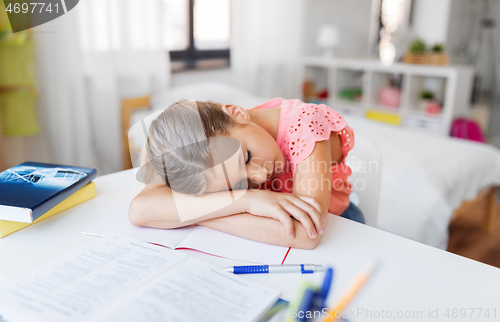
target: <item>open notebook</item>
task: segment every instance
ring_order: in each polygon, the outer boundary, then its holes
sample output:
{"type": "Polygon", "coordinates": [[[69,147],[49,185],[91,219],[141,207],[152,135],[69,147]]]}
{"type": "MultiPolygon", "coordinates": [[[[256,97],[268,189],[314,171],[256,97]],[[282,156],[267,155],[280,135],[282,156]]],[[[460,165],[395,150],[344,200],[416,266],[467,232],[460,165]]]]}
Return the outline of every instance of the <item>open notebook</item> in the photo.
{"type": "Polygon", "coordinates": [[[91,321],[96,322],[117,321],[124,322],[147,321],[225,321],[246,322],[255,321],[267,311],[278,298],[280,292],[223,271],[218,267],[169,249],[152,245],[114,232],[97,241],[86,245],[55,260],[17,279],[0,289],[0,315],[9,321],[70,322],[91,321]]]}
{"type": "Polygon", "coordinates": [[[95,236],[103,236],[114,231],[151,243],[161,245],[173,249],[191,249],[217,256],[250,262],[277,265],[283,263],[290,248],[256,242],[204,227],[198,226],[174,229],[156,229],[152,228],[138,227],[131,225],[128,219],[128,205],[127,205],[81,233],[83,234],[95,236]]]}

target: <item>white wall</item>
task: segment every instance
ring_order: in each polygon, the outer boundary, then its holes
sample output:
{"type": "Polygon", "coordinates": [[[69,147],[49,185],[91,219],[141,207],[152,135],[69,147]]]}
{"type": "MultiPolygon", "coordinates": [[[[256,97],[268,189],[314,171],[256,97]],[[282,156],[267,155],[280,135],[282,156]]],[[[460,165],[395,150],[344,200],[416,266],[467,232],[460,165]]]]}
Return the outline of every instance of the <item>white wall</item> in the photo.
{"type": "Polygon", "coordinates": [[[412,25],[412,30],[415,36],[424,40],[427,44],[431,46],[436,43],[442,43],[446,45],[448,33],[448,25],[450,12],[451,0],[413,0],[412,25]]]}
{"type": "Polygon", "coordinates": [[[349,56],[360,57],[367,56],[369,51],[369,44],[370,22],[372,0],[307,0],[305,4],[304,17],[304,37],[303,41],[304,47],[304,54],[319,54],[320,50],[316,47],[316,40],[320,26],[324,24],[332,24],[338,27],[340,31],[340,45],[336,52],[338,56],[349,56]]]}

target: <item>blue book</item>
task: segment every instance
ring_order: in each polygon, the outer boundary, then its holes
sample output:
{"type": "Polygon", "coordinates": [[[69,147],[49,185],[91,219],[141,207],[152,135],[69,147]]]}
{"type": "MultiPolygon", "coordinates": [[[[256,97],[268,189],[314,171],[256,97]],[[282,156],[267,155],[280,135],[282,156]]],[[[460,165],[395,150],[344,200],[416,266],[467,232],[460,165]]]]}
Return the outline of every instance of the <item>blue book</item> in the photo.
{"type": "Polygon", "coordinates": [[[32,162],[25,162],[0,173],[0,220],[14,221],[26,223],[30,223],[38,218],[97,177],[97,172],[95,169],[62,165],[32,162]]]}

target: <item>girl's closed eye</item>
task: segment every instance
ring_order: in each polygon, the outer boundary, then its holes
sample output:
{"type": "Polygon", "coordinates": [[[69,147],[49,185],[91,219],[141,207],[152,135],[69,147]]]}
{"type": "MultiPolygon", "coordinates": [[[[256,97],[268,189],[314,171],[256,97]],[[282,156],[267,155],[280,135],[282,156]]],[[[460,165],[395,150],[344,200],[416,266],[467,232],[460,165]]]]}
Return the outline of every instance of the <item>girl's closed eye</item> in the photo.
{"type": "Polygon", "coordinates": [[[247,150],[247,157],[246,164],[248,164],[250,162],[251,158],[251,154],[249,150],[247,150]]]}

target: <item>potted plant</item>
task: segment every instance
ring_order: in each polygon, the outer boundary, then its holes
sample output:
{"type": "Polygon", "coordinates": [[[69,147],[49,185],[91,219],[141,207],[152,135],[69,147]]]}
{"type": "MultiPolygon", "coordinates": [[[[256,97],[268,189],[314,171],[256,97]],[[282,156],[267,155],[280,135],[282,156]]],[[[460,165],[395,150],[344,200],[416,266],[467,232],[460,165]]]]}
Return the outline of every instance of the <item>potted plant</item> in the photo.
{"type": "Polygon", "coordinates": [[[415,54],[423,54],[427,51],[427,47],[426,42],[420,39],[415,39],[410,45],[409,49],[410,53],[415,54]]]}
{"type": "Polygon", "coordinates": [[[444,45],[439,43],[436,43],[431,49],[432,52],[435,53],[443,53],[444,51],[444,45]]]}
{"type": "Polygon", "coordinates": [[[415,39],[410,45],[407,52],[404,57],[404,63],[417,64],[440,65],[446,65],[448,62],[448,55],[444,51],[444,45],[438,43],[433,45],[430,50],[431,51],[427,50],[427,45],[424,41],[420,39],[415,39]]]}
{"type": "Polygon", "coordinates": [[[435,93],[429,90],[425,90],[422,90],[420,94],[419,106],[419,110],[421,111],[425,111],[426,108],[430,101],[431,102],[435,97],[435,93]]]}
{"type": "Polygon", "coordinates": [[[441,113],[441,106],[439,102],[435,99],[435,93],[429,90],[423,90],[420,94],[419,109],[420,111],[424,111],[428,114],[436,115],[441,113]]]}

